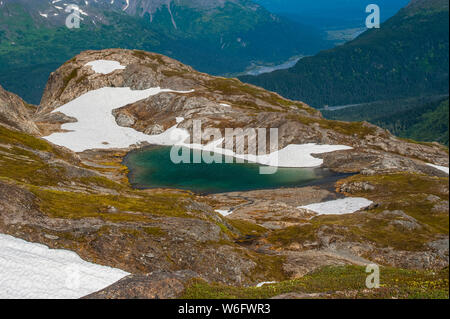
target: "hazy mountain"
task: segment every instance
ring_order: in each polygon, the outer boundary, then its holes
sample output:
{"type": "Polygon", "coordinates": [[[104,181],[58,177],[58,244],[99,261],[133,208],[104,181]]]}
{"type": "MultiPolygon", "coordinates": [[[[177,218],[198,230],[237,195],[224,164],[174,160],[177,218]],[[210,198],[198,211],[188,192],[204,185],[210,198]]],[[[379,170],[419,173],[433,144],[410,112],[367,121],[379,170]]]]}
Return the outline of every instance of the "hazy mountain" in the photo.
{"type": "MultiPolygon", "coordinates": [[[[367,14],[365,10],[368,5],[374,3],[374,1],[366,0],[318,0],[314,1],[304,0],[255,0],[255,1],[276,14],[288,17],[296,21],[301,21],[306,24],[313,25],[321,29],[352,28],[363,27],[367,14]]],[[[409,0],[379,0],[375,3],[380,7],[381,15],[381,20],[384,21],[394,15],[403,7],[408,4],[409,0]]]]}
{"type": "Polygon", "coordinates": [[[322,110],[323,115],[329,119],[351,121],[367,121],[376,125],[387,129],[392,133],[398,136],[418,141],[431,142],[437,142],[449,146],[449,119],[448,96],[429,96],[398,99],[360,104],[350,107],[337,110],[322,110]]]}
{"type": "Polygon", "coordinates": [[[55,0],[3,0],[0,5],[0,82],[8,89],[22,95],[27,101],[38,103],[47,76],[55,67],[81,51],[89,49],[98,49],[115,47],[147,50],[164,54],[178,59],[202,71],[217,74],[228,74],[242,71],[252,63],[273,62],[283,62],[294,55],[303,54],[313,54],[327,45],[319,32],[309,27],[296,24],[278,17],[251,1],[247,0],[105,0],[90,1],[78,0],[73,1],[55,0]],[[65,10],[69,4],[76,4],[80,7],[81,29],[69,29],[64,25],[68,14],[65,10]]]}

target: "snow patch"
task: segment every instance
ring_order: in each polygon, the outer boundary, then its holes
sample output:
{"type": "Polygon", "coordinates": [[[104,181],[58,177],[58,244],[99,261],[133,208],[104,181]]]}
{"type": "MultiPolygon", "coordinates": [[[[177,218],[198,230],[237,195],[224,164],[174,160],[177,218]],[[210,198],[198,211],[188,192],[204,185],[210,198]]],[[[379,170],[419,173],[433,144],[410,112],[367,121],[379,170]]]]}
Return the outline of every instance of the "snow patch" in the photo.
{"type": "MultiPolygon", "coordinates": [[[[176,92],[168,89],[152,88],[145,90],[132,90],[129,88],[102,88],[89,92],[54,110],[53,112],[60,112],[77,119],[77,122],[63,124],[61,128],[70,132],[55,133],[43,138],[57,145],[64,146],[76,152],[81,152],[90,149],[126,148],[132,145],[147,142],[151,144],[164,145],[173,145],[189,137],[189,133],[182,129],[178,129],[175,125],[159,135],[148,135],[137,131],[132,128],[122,127],[117,124],[115,118],[112,113],[112,110],[163,92],[176,92]]],[[[177,92],[179,93],[189,93],[187,92],[177,92]]]]}
{"type": "Polygon", "coordinates": [[[94,61],[89,62],[84,66],[91,66],[91,67],[94,71],[94,72],[102,74],[109,74],[115,71],[116,70],[121,70],[127,68],[116,61],[106,60],[96,60],[94,61]]]}
{"type": "Polygon", "coordinates": [[[0,298],[23,299],[65,299],[80,298],[100,290],[129,275],[130,274],[119,269],[97,265],[84,261],[75,253],[70,251],[50,249],[46,246],[40,244],[32,243],[6,235],[0,234],[0,298]]]}
{"type": "Polygon", "coordinates": [[[176,117],[176,123],[179,124],[185,120],[183,117],[176,117]]]}
{"type": "Polygon", "coordinates": [[[233,211],[231,210],[216,210],[214,211],[220,214],[225,217],[233,213],[233,211]]]}
{"type": "Polygon", "coordinates": [[[128,88],[112,88],[107,87],[91,91],[56,109],[52,112],[61,112],[68,116],[76,118],[77,122],[63,124],[61,128],[69,132],[54,133],[44,138],[55,144],[66,147],[76,152],[80,152],[90,149],[101,149],[124,148],[146,142],[151,144],[171,146],[175,145],[182,146],[192,149],[208,151],[245,160],[267,166],[292,168],[311,167],[317,167],[323,164],[323,159],[312,157],[312,154],[317,154],[352,149],[352,147],[343,145],[291,144],[282,149],[266,155],[238,154],[231,150],[222,148],[224,139],[217,140],[205,145],[186,143],[190,136],[189,131],[176,127],[185,119],[181,117],[176,118],[177,124],[161,134],[151,136],[137,131],[132,128],[122,127],[117,124],[112,112],[113,110],[163,92],[190,93],[192,91],[175,91],[167,89],[153,88],[145,90],[132,90],[128,88]]]}
{"type": "Polygon", "coordinates": [[[258,288],[268,284],[273,284],[278,283],[274,281],[270,281],[268,282],[262,282],[257,284],[256,287],[258,287],[258,288]]]}
{"type": "Polygon", "coordinates": [[[212,152],[223,155],[246,160],[250,162],[272,167],[297,168],[308,168],[321,166],[324,163],[322,159],[313,157],[312,154],[317,154],[343,150],[347,150],[352,149],[352,147],[341,145],[320,145],[312,143],[308,144],[291,144],[282,149],[266,155],[238,154],[231,150],[225,149],[220,146],[223,145],[224,139],[211,142],[207,145],[194,144],[178,143],[180,145],[193,149],[212,152]]]}
{"type": "Polygon", "coordinates": [[[448,167],[440,166],[432,164],[426,164],[429,166],[435,168],[444,172],[447,174],[449,174],[449,169],[448,167]]]}
{"type": "Polygon", "coordinates": [[[370,206],[373,202],[364,198],[349,197],[347,198],[341,199],[319,203],[303,206],[297,207],[299,208],[311,210],[319,215],[335,215],[350,214],[370,206]]]}
{"type": "Polygon", "coordinates": [[[268,166],[273,166],[293,168],[298,167],[316,167],[323,164],[323,160],[319,158],[315,158],[310,154],[319,154],[342,150],[349,150],[353,148],[351,147],[343,145],[319,145],[311,143],[312,144],[291,144],[280,150],[267,155],[255,156],[250,156],[249,160],[268,166]]]}
{"type": "Polygon", "coordinates": [[[121,10],[124,11],[129,7],[130,4],[129,1],[130,0],[126,0],[126,6],[121,10]]]}

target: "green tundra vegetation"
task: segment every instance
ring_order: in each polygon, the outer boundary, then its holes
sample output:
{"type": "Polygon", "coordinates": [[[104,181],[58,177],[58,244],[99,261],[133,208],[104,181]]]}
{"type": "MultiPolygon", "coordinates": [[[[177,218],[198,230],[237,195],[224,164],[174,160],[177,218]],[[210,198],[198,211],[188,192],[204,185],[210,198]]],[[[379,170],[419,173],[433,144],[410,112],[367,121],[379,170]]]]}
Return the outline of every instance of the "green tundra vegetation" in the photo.
{"type": "Polygon", "coordinates": [[[438,272],[406,270],[384,267],[380,268],[380,289],[368,289],[365,285],[367,274],[364,267],[354,266],[327,266],[308,274],[301,278],[265,285],[261,287],[250,287],[244,288],[227,286],[222,284],[207,283],[201,280],[194,280],[187,285],[182,297],[189,299],[265,299],[284,294],[295,293],[306,298],[355,298],[388,299],[392,298],[413,299],[448,299],[449,294],[448,287],[448,268],[438,272]]]}

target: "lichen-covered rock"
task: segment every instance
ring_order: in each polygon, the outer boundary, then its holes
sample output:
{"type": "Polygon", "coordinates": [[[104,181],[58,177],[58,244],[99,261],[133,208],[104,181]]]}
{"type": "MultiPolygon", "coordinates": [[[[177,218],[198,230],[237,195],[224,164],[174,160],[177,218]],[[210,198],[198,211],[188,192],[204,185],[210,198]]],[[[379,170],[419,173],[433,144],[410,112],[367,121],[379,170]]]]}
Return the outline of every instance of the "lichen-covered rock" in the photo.
{"type": "Polygon", "coordinates": [[[131,275],[122,279],[110,286],[102,290],[84,297],[83,299],[173,299],[178,297],[183,293],[185,286],[189,280],[201,277],[193,271],[178,271],[174,272],[160,271],[156,271],[146,275],[131,275]]]}
{"type": "Polygon", "coordinates": [[[31,134],[35,135],[39,135],[40,131],[32,119],[33,114],[36,110],[36,107],[26,104],[21,98],[16,95],[6,91],[0,86],[0,124],[9,126],[10,127],[31,134]]]}

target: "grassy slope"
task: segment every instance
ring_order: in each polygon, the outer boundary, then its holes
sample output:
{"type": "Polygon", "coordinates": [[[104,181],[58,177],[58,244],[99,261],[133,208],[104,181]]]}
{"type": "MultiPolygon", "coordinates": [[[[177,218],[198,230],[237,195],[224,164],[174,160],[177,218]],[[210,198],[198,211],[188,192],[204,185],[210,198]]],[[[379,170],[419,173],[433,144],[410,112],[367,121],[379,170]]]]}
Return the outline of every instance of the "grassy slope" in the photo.
{"type": "Polygon", "coordinates": [[[413,299],[418,298],[447,299],[449,295],[448,288],[448,269],[438,272],[402,270],[391,268],[380,268],[380,289],[367,289],[365,285],[367,274],[364,267],[350,266],[341,267],[325,267],[296,280],[285,281],[260,287],[239,288],[216,284],[209,284],[200,280],[193,281],[186,287],[183,298],[196,299],[264,299],[288,293],[307,294],[323,294],[309,297],[308,298],[407,298],[413,299]]]}

